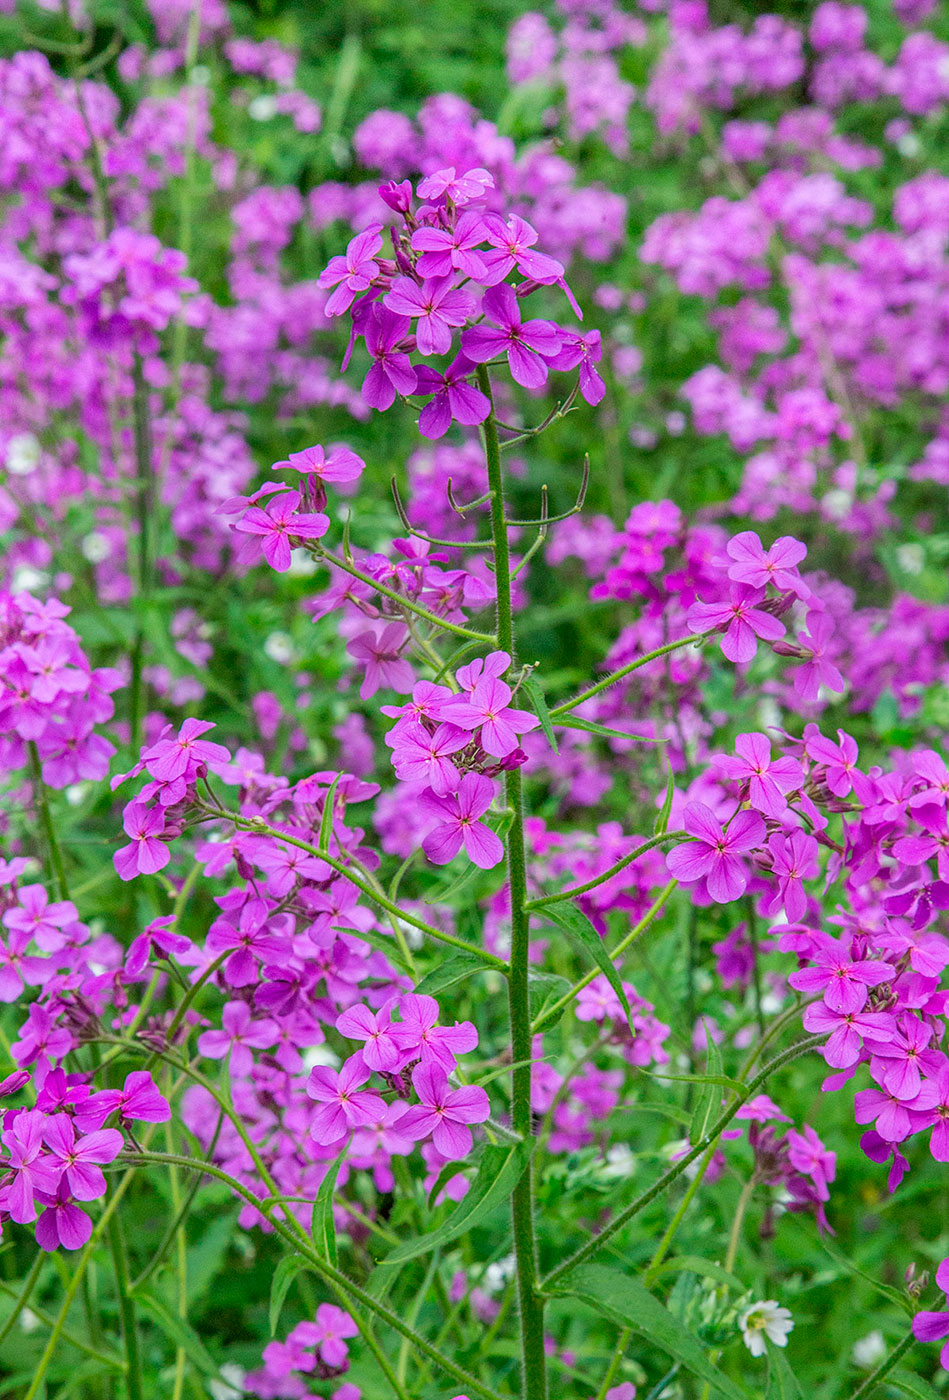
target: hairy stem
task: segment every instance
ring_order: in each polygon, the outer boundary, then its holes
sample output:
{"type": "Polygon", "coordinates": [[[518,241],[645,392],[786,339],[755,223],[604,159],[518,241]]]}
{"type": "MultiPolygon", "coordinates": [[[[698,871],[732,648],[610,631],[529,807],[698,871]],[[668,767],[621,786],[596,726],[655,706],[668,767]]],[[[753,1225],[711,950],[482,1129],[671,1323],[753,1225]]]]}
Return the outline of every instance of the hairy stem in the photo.
{"type": "MultiPolygon", "coordinates": [[[[532,1039],[528,981],[530,922],[528,903],[522,784],[520,769],[512,769],[505,776],[506,802],[513,816],[507,837],[507,861],[511,909],[511,946],[508,979],[512,1064],[512,1125],[515,1132],[526,1138],[532,1129],[530,1056],[532,1039]]],[[[544,1305],[537,1286],[537,1259],[534,1226],[534,1190],[532,1166],[528,1165],[512,1193],[512,1220],[517,1270],[524,1400],[546,1400],[547,1386],[543,1326],[544,1305]]],[[[491,502],[491,523],[496,569],[498,646],[516,660],[511,587],[510,559],[499,442],[487,367],[478,366],[479,387],[493,405],[484,427],[484,442],[491,502]]]]}
{"type": "Polygon", "coordinates": [[[877,1387],[894,1368],[902,1357],[915,1343],[916,1339],[911,1330],[890,1352],[873,1372],[852,1394],[849,1400],[862,1400],[871,1396],[877,1387]]]}

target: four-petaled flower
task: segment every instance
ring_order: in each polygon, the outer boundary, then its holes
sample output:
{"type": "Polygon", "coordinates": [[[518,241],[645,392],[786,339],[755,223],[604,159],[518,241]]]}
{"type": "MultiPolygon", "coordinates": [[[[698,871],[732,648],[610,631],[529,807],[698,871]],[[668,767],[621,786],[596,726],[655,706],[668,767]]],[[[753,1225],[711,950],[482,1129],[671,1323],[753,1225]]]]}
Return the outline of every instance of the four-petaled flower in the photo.
{"type": "Polygon", "coordinates": [[[412,1082],[421,1103],[410,1108],[400,1121],[399,1130],[415,1141],[431,1136],[436,1150],[447,1160],[458,1160],[470,1154],[473,1141],[468,1124],[484,1122],[489,1116],[490,1109],[488,1097],[484,1089],[478,1086],[464,1086],[452,1091],[447,1075],[440,1065],[433,1063],[417,1065],[412,1074],[412,1082]]]}
{"type": "Polygon", "coordinates": [[[448,864],[463,848],[471,861],[482,869],[494,868],[503,858],[504,848],[498,835],[479,819],[490,807],[494,794],[494,786],[488,778],[474,773],[466,773],[462,779],[457,791],[447,796],[439,796],[431,792],[422,795],[422,801],[429,811],[440,818],[440,823],[424,838],[422,845],[425,853],[435,864],[448,864]]]}
{"type": "Polygon", "coordinates": [[[329,518],[321,512],[297,514],[302,499],[301,494],[293,489],[272,496],[264,506],[252,505],[234,525],[238,531],[261,537],[261,546],[265,558],[275,571],[286,572],[290,567],[292,560],[290,539],[320,539],[329,528],[329,518]]]}
{"type": "Polygon", "coordinates": [[[561,347],[562,334],[553,322],[539,319],[523,321],[517,295],[508,284],[502,283],[485,291],[481,307],[494,326],[480,325],[470,327],[462,333],[462,349],[469,359],[480,364],[506,354],[512,377],[524,387],[539,388],[546,382],[548,375],[547,359],[556,355],[561,347]]]}
{"type": "Polygon", "coordinates": [[[710,898],[719,903],[728,903],[740,897],[747,887],[748,875],[741,854],[762,846],[766,831],[764,822],[758,812],[738,811],[725,830],[708,806],[693,801],[685,807],[683,822],[684,828],[695,840],[671,849],[666,856],[669,871],[677,879],[689,884],[704,879],[710,898]]]}

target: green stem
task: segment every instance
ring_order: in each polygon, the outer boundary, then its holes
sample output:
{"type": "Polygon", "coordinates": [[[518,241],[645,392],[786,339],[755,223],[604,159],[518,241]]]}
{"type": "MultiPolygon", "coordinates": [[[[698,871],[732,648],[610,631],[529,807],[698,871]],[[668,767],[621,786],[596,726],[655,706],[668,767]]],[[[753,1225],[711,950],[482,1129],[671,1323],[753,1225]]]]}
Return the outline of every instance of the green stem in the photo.
{"type": "Polygon", "coordinates": [[[542,1280],[540,1286],[547,1293],[567,1274],[597,1251],[643,1209],[659,1196],[701,1155],[711,1146],[736,1115],[740,1107],[757,1092],[777,1069],[822,1044],[822,1036],[811,1036],[778,1055],[755,1076],[722,1114],[709,1131],[687,1154],[671,1167],[656,1181],[564,1262],[542,1280]]]}
{"type": "MultiPolygon", "coordinates": [[[[505,775],[506,802],[513,815],[507,838],[507,858],[511,913],[511,944],[508,980],[512,1063],[512,1127],[523,1138],[532,1132],[531,1065],[532,1029],[529,1002],[529,959],[530,911],[528,907],[522,783],[520,769],[513,769],[505,775]]],[[[523,1400],[547,1400],[546,1356],[544,1348],[544,1302],[538,1290],[536,1245],[534,1229],[534,1188],[532,1168],[529,1164],[512,1192],[512,1219],[517,1271],[520,1317],[523,1400]]],[[[482,364],[477,371],[479,387],[493,406],[484,425],[484,442],[487,468],[497,595],[497,638],[499,648],[510,654],[512,666],[516,662],[508,533],[506,521],[500,450],[488,371],[482,364]]]]}
{"type": "Polygon", "coordinates": [[[465,627],[451,622],[385,585],[348,561],[319,546],[313,546],[310,551],[316,559],[323,561],[361,581],[383,596],[395,602],[402,608],[424,619],[433,625],[452,634],[483,644],[495,645],[496,639],[493,635],[465,627]]]}
{"type": "Polygon", "coordinates": [[[698,1192],[719,1145],[717,1136],[707,1147],[697,1170],[682,1198],[654,1253],[643,1279],[644,1285],[651,1288],[659,1269],[694,1197],[698,1192]]]}
{"type": "MultiPolygon", "coordinates": [[[[153,451],[148,388],[144,375],[141,357],[136,353],[133,364],[133,387],[132,404],[136,473],[136,516],[138,532],[137,588],[139,599],[147,600],[152,588],[152,536],[156,506],[156,486],[153,465],[153,451]]],[[[140,750],[144,717],[145,693],[144,675],[145,641],[144,628],[140,624],[134,639],[131,657],[130,704],[131,740],[133,754],[140,750]]]]}
{"type": "Polygon", "coordinates": [[[473,955],[489,966],[506,974],[507,963],[485,950],[434,927],[390,901],[381,890],[377,890],[354,874],[351,868],[311,843],[299,839],[268,825],[259,818],[246,819],[236,813],[208,806],[204,808],[208,814],[233,823],[238,828],[274,838],[306,851],[324,862],[346,878],[382,909],[429,936],[473,955]]]}
{"type": "Polygon", "coordinates": [[[546,896],[528,901],[527,909],[536,910],[584,894],[599,886],[627,867],[645,853],[668,840],[687,841],[691,839],[688,833],[680,829],[656,835],[620,859],[593,879],[583,884],[546,896]]]}
{"type": "Polygon", "coordinates": [[[38,750],[34,740],[27,743],[34,802],[38,813],[48,855],[48,863],[50,879],[56,887],[59,899],[68,898],[68,886],[61,852],[57,840],[48,802],[46,786],[42,776],[42,768],[38,750]]]}
{"type": "MultiPolygon", "coordinates": [[[[318,1255],[309,1243],[305,1230],[295,1231],[285,1221],[274,1216],[270,1208],[238,1180],[219,1168],[205,1161],[172,1154],[128,1152],[122,1160],[137,1165],[173,1165],[212,1177],[223,1182],[256,1211],[263,1214],[275,1231],[322,1276],[333,1289],[355,1301],[403,1337],[408,1337],[414,1347],[468,1389],[490,1400],[502,1400],[497,1394],[436,1349],[432,1344],[406,1324],[402,1318],[318,1255]]],[[[34,1400],[34,1391],[24,1400],[34,1400]]]]}
{"type": "Polygon", "coordinates": [[[849,1400],[863,1400],[871,1395],[876,1388],[897,1364],[902,1357],[915,1343],[916,1339],[911,1330],[902,1340],[888,1355],[873,1372],[852,1394],[849,1400]]]}
{"type": "Polygon", "coordinates": [[[736,1261],[745,1215],[753,1194],[756,1182],[753,1176],[743,1186],[739,1200],[732,1223],[724,1266],[726,1272],[732,1273],[736,1261]]]}
{"type": "Polygon", "coordinates": [[[627,675],[662,656],[691,644],[699,645],[710,633],[691,635],[669,643],[646,654],[616,671],[570,700],[562,703],[549,711],[551,718],[569,712],[584,702],[616,683],[627,675]]]}
{"type": "Polygon", "coordinates": [[[126,1373],[126,1387],[129,1400],[144,1400],[135,1305],[129,1286],[129,1273],[123,1236],[118,1216],[114,1214],[109,1218],[107,1231],[113,1262],[121,1327],[127,1362],[126,1373]]]}
{"type": "Polygon", "coordinates": [[[0,1344],[9,1334],[30,1298],[38,1280],[41,1269],[46,1257],[44,1252],[38,1250],[33,1264],[21,1290],[18,1296],[11,1288],[9,1293],[16,1298],[16,1302],[0,1331],[0,1344]]]}

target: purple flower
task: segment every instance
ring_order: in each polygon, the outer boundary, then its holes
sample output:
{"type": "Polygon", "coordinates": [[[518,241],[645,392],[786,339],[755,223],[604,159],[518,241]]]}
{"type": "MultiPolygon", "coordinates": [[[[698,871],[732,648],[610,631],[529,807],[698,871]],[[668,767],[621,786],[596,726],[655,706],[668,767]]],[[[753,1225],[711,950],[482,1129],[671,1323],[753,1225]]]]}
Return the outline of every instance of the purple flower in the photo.
{"type": "Polygon", "coordinates": [[[470,734],[452,724],[441,723],[431,734],[422,724],[410,723],[394,730],[385,736],[385,741],[393,750],[392,760],[397,776],[404,781],[421,781],[430,786],[436,794],[442,796],[456,789],[460,781],[460,775],[448,756],[467,747],[471,741],[470,734]]]}
{"type": "Polygon", "coordinates": [[[936,1076],[946,1065],[946,1058],[940,1051],[927,1049],[934,1034],[931,1025],[910,1014],[905,1014],[899,1018],[897,1031],[885,1041],[872,1046],[871,1072],[882,1087],[902,1101],[916,1100],[922,1086],[922,1069],[929,1076],[936,1076]]]}
{"type": "Polygon", "coordinates": [[[117,1113],[120,1122],[140,1122],[157,1123],[169,1121],[171,1114],[170,1106],[161,1094],[148,1070],[129,1072],[122,1089],[107,1089],[94,1094],[78,1107],[73,1120],[77,1130],[84,1133],[97,1131],[113,1113],[117,1113]]]}
{"type": "Polygon", "coordinates": [[[763,820],[757,812],[739,811],[726,832],[709,807],[697,802],[691,802],[684,808],[684,828],[696,840],[673,848],[666,856],[668,870],[677,879],[689,884],[704,879],[709,896],[717,903],[728,903],[740,897],[746,889],[748,876],[741,854],[763,845],[766,831],[763,820]]]}
{"type": "Polygon", "coordinates": [[[788,836],[777,832],[769,838],[768,847],[772,861],[772,870],[778,881],[777,902],[782,904],[789,922],[794,923],[803,919],[807,909],[807,900],[802,883],[803,879],[814,880],[819,873],[818,845],[814,837],[800,830],[794,830],[788,836]]]}
{"type": "Polygon", "coordinates": [[[361,1040],[364,1044],[360,1054],[367,1069],[383,1072],[393,1072],[398,1069],[402,1056],[396,1032],[397,1028],[391,1021],[391,1013],[396,1003],[397,998],[390,998],[376,1014],[366,1004],[358,1004],[342,1012],[336,1021],[336,1030],[346,1038],[361,1040]]]}
{"type": "Polygon", "coordinates": [[[400,1131],[415,1141],[431,1136],[436,1150],[449,1161],[462,1159],[470,1153],[473,1142],[468,1124],[484,1122],[489,1116],[490,1108],[488,1097],[484,1089],[478,1086],[465,1086],[452,1091],[445,1071],[438,1064],[421,1064],[413,1071],[412,1082],[421,1103],[410,1108],[399,1123],[400,1131]]]}
{"type": "Polygon", "coordinates": [[[783,624],[775,617],[756,606],[765,598],[765,589],[736,585],[729,601],[724,603],[695,603],[689,608],[686,621],[691,631],[698,634],[718,629],[724,633],[720,648],[726,657],[737,664],[747,663],[755,657],[758,638],[771,642],[781,638],[785,631],[783,624]]]}
{"type": "Polygon", "coordinates": [[[251,506],[235,524],[236,531],[261,536],[263,556],[275,571],[286,572],[291,564],[290,538],[307,539],[320,539],[329,528],[329,518],[323,513],[296,514],[302,498],[294,489],[272,496],[264,506],[251,506]]]}
{"type": "Polygon", "coordinates": [[[419,1058],[423,1064],[436,1063],[448,1074],[454,1070],[458,1056],[474,1050],[478,1044],[478,1032],[471,1022],[463,1022],[448,1026],[438,1026],[439,1008],[435,998],[423,994],[411,993],[402,997],[400,1003],[401,1022],[394,1024],[394,1033],[402,1051],[413,1058],[419,1058]]]}
{"type": "Polygon", "coordinates": [[[421,410],[418,426],[421,434],[430,439],[438,439],[444,435],[453,419],[465,426],[474,426],[484,421],[490,412],[490,401],[482,392],[466,381],[474,366],[466,356],[461,353],[442,374],[427,366],[418,366],[417,392],[435,395],[421,410]]]}
{"type": "Polygon", "coordinates": [[[494,177],[484,168],[473,168],[460,175],[456,174],[456,167],[447,167],[438,170],[423,178],[418,184],[417,191],[420,198],[427,200],[444,198],[458,205],[462,205],[479,198],[490,188],[494,188],[494,177]]]}
{"type": "Polygon", "coordinates": [[[72,1121],[66,1114],[60,1114],[47,1120],[44,1138],[72,1196],[79,1201],[91,1201],[106,1194],[106,1182],[100,1165],[112,1162],[125,1145],[123,1135],[115,1129],[103,1129],[78,1138],[72,1121]]]}
{"type": "Polygon", "coordinates": [[[16,1223],[25,1224],[36,1220],[35,1195],[40,1192],[48,1194],[55,1194],[62,1172],[62,1166],[56,1159],[43,1152],[44,1132],[50,1120],[38,1109],[18,1111],[11,1125],[2,1133],[2,1140],[8,1156],[7,1166],[12,1170],[12,1177],[7,1177],[0,1189],[0,1209],[5,1210],[16,1223]]]}
{"type": "Polygon", "coordinates": [[[480,325],[471,327],[462,333],[462,350],[474,363],[484,363],[506,353],[512,376],[518,384],[530,388],[539,388],[547,381],[548,366],[543,357],[552,358],[560,350],[562,334],[554,323],[544,320],[522,321],[520,307],[514,290],[504,282],[484,293],[482,308],[486,316],[495,323],[495,327],[480,325]]]}
{"type": "Polygon", "coordinates": [[[446,711],[448,718],[472,731],[480,726],[480,742],[486,753],[497,758],[504,758],[517,748],[520,734],[538,728],[539,720],[529,712],[510,708],[513,692],[505,682],[496,678],[486,678],[477,683],[466,700],[459,700],[446,711]]]}
{"type": "MultiPolygon", "coordinates": [[[[917,1341],[925,1343],[949,1337],[949,1305],[945,1311],[920,1311],[912,1318],[912,1332],[917,1341]]],[[[949,1257],[940,1263],[936,1272],[936,1283],[945,1295],[949,1295],[949,1257]]],[[[940,1363],[944,1370],[949,1370],[949,1341],[940,1352],[940,1363]]]]}
{"type": "Polygon", "coordinates": [[[893,1035],[894,1018],[888,1014],[860,1011],[848,1012],[834,1011],[821,1001],[807,1006],[803,1013],[803,1025],[809,1032],[820,1034],[830,1032],[823,1049],[824,1058],[829,1066],[839,1069],[846,1069],[857,1063],[860,1057],[864,1037],[871,1039],[873,1048],[893,1035]]]}
{"type": "Polygon", "coordinates": [[[738,734],[735,740],[736,756],[724,756],[718,759],[718,767],[730,777],[746,786],[748,803],[767,817],[780,818],[787,808],[786,794],[801,787],[804,781],[804,773],[799,763],[791,757],[772,758],[770,741],[765,735],[758,733],[738,734]]]}
{"type": "Polygon", "coordinates": [[[200,736],[216,726],[212,723],[187,717],[176,737],[161,739],[142,753],[142,761],[149,774],[160,782],[170,782],[189,775],[201,764],[213,765],[230,762],[230,754],[224,746],[200,738],[200,736]]]}
{"type": "Polygon", "coordinates": [[[499,837],[479,819],[490,806],[494,796],[494,786],[488,778],[474,773],[464,774],[457,792],[447,796],[438,796],[433,793],[422,794],[422,803],[442,820],[424,839],[422,845],[425,853],[435,864],[448,864],[463,847],[470,860],[482,869],[494,868],[503,858],[504,848],[499,837]]]}
{"type": "Polygon", "coordinates": [[[370,1078],[370,1069],[364,1064],[361,1053],[348,1059],[337,1072],[326,1066],[317,1066],[310,1073],[306,1090],[309,1097],[319,1104],[311,1119],[309,1131],[315,1142],[324,1145],[336,1144],[354,1128],[364,1127],[385,1115],[385,1103],[377,1094],[361,1087],[370,1078]]]}
{"type": "Polygon", "coordinates": [[[581,395],[587,403],[594,406],[600,403],[606,393],[606,386],[595,366],[602,358],[601,336],[599,330],[593,329],[583,334],[576,332],[562,332],[562,344],[558,354],[549,360],[550,367],[559,371],[566,371],[579,366],[579,383],[581,395]]]}
{"type": "Polygon", "coordinates": [[[447,353],[451,349],[452,328],[464,325],[475,309],[475,302],[470,293],[454,288],[451,277],[427,278],[420,285],[408,277],[398,277],[383,301],[386,307],[398,315],[417,318],[416,341],[420,353],[426,355],[447,353]]]}
{"type": "Polygon", "coordinates": [[[379,411],[390,408],[397,395],[406,396],[416,391],[417,374],[407,353],[398,347],[404,343],[411,330],[411,323],[408,317],[395,314],[382,305],[374,305],[365,328],[366,344],[373,361],[362,386],[362,395],[366,402],[379,411]]]}
{"type": "Polygon", "coordinates": [[[408,633],[403,624],[391,622],[378,634],[372,631],[362,632],[347,644],[347,650],[351,656],[365,664],[365,673],[360,690],[361,699],[368,699],[381,687],[386,686],[400,693],[410,693],[414,682],[414,674],[410,663],[399,654],[408,637],[408,633]]]}
{"type": "Polygon", "coordinates": [[[126,807],[123,814],[123,830],[131,838],[129,844],[116,851],[113,858],[114,867],[122,880],[129,881],[139,874],[155,873],[168,865],[170,854],[167,844],[159,839],[165,828],[165,820],[161,806],[151,807],[136,799],[126,807]]]}
{"type": "Polygon", "coordinates": [[[798,637],[798,646],[806,655],[805,663],[795,671],[793,681],[795,691],[806,703],[815,703],[818,699],[821,685],[838,694],[843,692],[845,687],[844,680],[838,668],[827,657],[828,646],[835,632],[833,621],[827,614],[811,609],[807,617],[807,631],[798,637]]]}
{"type": "Polygon", "coordinates": [[[345,254],[332,257],[319,278],[319,286],[323,288],[336,287],[327,300],[325,309],[328,316],[337,316],[348,310],[355,298],[367,290],[379,274],[380,268],[375,259],[383,244],[379,225],[372,225],[350,241],[345,254]]]}
{"type": "Polygon", "coordinates": [[[337,483],[351,482],[359,478],[365,467],[365,461],[343,444],[335,445],[328,455],[322,445],[318,444],[287,455],[288,459],[273,463],[273,470],[291,469],[310,477],[316,477],[320,482],[337,483]]]}
{"type": "Polygon", "coordinates": [[[821,942],[814,953],[814,965],[792,973],[788,979],[790,985],[810,996],[822,992],[827,1006],[834,1011],[848,1014],[860,1011],[866,1003],[869,987],[877,986],[890,980],[894,974],[889,964],[879,960],[856,960],[844,944],[834,942],[828,938],[821,942]]]}
{"type": "Polygon", "coordinates": [[[66,1182],[62,1182],[54,1194],[44,1196],[45,1208],[36,1224],[35,1237],[40,1248],[48,1252],[60,1247],[69,1250],[80,1249],[86,1244],[92,1234],[92,1219],[72,1201],[66,1182]]]}
{"type": "Polygon", "coordinates": [[[491,250],[482,255],[488,275],[475,279],[490,286],[502,283],[515,268],[525,277],[542,284],[557,283],[564,275],[564,266],[555,259],[533,250],[538,240],[538,232],[525,220],[513,214],[506,222],[500,215],[490,213],[483,215],[484,238],[491,250]]]}
{"type": "MultiPolygon", "coordinates": [[[[229,919],[223,917],[214,921],[209,930],[206,941],[206,950],[216,958],[229,949],[234,949],[223,965],[223,976],[230,986],[241,987],[252,985],[259,981],[259,962],[279,963],[289,952],[288,939],[268,930],[269,908],[263,900],[250,899],[241,907],[236,927],[229,919]]],[[[292,879],[283,894],[287,894],[296,881],[292,879]]]]}
{"type": "Polygon", "coordinates": [[[253,1067],[252,1049],[270,1049],[278,1039],[276,1023],[267,1019],[253,1021],[250,1007],[243,1001],[226,1002],[221,1012],[222,1028],[205,1031],[198,1038],[198,1051],[208,1059],[221,1059],[228,1055],[231,1076],[249,1075],[253,1067]]]}
{"type": "Polygon", "coordinates": [[[921,865],[934,857],[940,880],[949,881],[949,824],[945,808],[922,806],[914,812],[915,819],[927,834],[904,836],[893,843],[893,853],[899,861],[912,865],[921,865]]]}
{"type": "Polygon", "coordinates": [[[828,1186],[834,1180],[836,1168],[836,1154],[826,1148],[812,1127],[806,1123],[801,1134],[791,1128],[785,1136],[790,1164],[793,1168],[813,1181],[821,1201],[826,1201],[829,1197],[828,1186]]]}
{"type": "Polygon", "coordinates": [[[809,597],[810,591],[800,578],[798,566],[807,554],[807,546],[790,536],[779,537],[766,552],[759,537],[754,531],[744,531],[733,537],[726,546],[726,552],[732,561],[727,570],[729,579],[753,588],[765,588],[769,583],[782,592],[793,591],[801,597],[809,597]]]}
{"type": "Polygon", "coordinates": [[[487,280],[488,270],[483,256],[476,251],[479,244],[485,241],[487,235],[483,218],[470,210],[459,217],[454,227],[422,226],[412,234],[411,247],[422,255],[417,260],[417,271],[423,277],[450,277],[456,272],[483,284],[487,280]]]}

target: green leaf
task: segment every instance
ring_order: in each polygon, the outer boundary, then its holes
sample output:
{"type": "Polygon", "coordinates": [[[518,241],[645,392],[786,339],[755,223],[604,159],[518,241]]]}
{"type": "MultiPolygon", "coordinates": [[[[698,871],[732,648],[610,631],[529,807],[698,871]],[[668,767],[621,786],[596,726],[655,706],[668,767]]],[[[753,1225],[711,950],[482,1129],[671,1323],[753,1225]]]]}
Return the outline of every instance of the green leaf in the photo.
{"type": "Polygon", "coordinates": [[[640,1072],[651,1078],[667,1081],[695,1083],[705,1085],[717,1085],[743,1094],[748,1087],[745,1083],[723,1074],[678,1074],[647,1070],[640,1068],[640,1072]]]}
{"type": "Polygon", "coordinates": [[[216,1377],[219,1373],[219,1368],[196,1332],[186,1321],[170,1311],[166,1304],[151,1291],[143,1289],[136,1294],[137,1302],[177,1347],[181,1347],[197,1369],[206,1375],[216,1377]]]}
{"type": "Polygon", "coordinates": [[[486,969],[484,962],[474,954],[461,951],[451,955],[421,979],[414,989],[416,994],[434,996],[464,980],[478,971],[486,969]]]}
{"type": "Polygon", "coordinates": [[[641,736],[613,729],[573,715],[568,719],[557,719],[556,724],[560,727],[580,730],[597,735],[601,737],[613,738],[641,743],[651,743],[666,742],[647,736],[641,736]]]}
{"type": "Polygon", "coordinates": [[[539,720],[543,731],[555,754],[559,752],[557,741],[542,688],[537,680],[532,676],[527,676],[522,683],[522,688],[526,693],[539,720]]]}
{"type": "Polygon", "coordinates": [[[897,1306],[908,1316],[913,1315],[913,1306],[909,1296],[882,1282],[871,1274],[865,1271],[830,1247],[822,1238],[818,1237],[817,1243],[842,1271],[859,1276],[878,1293],[897,1306]]]}
{"type": "Polygon", "coordinates": [[[646,1337],[709,1386],[713,1393],[728,1400],[747,1400],[746,1394],[711,1363],[699,1341],[637,1280],[601,1265],[585,1265],[571,1271],[557,1291],[580,1299],[621,1326],[627,1326],[646,1337]]]}
{"type": "Polygon", "coordinates": [[[428,1208],[433,1211],[437,1199],[443,1189],[451,1179],[465,1169],[468,1164],[464,1158],[446,1163],[439,1173],[429,1193],[428,1200],[428,1208]]]}
{"type": "Polygon", "coordinates": [[[913,1373],[900,1370],[892,1373],[886,1377],[885,1384],[893,1387],[916,1400],[943,1400],[933,1386],[921,1377],[913,1373]]]}
{"type": "Polygon", "coordinates": [[[669,776],[664,801],[655,823],[654,835],[662,835],[667,831],[675,789],[675,777],[671,762],[667,759],[669,770],[669,776]]]}
{"type": "Polygon", "coordinates": [[[678,1272],[688,1272],[708,1278],[740,1292],[744,1291],[744,1286],[740,1280],[716,1263],[698,1256],[684,1255],[665,1260],[653,1274],[655,1279],[667,1273],[678,1272]]]}
{"type": "Polygon", "coordinates": [[[338,1256],[335,1223],[333,1213],[333,1197],[340,1168],[344,1154],[342,1153],[330,1166],[318,1189],[311,1216],[311,1235],[316,1251],[336,1268],[338,1262],[338,1256]]]}
{"type": "Polygon", "coordinates": [[[768,1349],[768,1374],[765,1400],[803,1400],[803,1393],[786,1357],[780,1349],[769,1344],[768,1349]]]}
{"type": "Polygon", "coordinates": [[[383,953],[389,961],[393,963],[402,971],[411,976],[410,969],[393,934],[374,929],[365,930],[361,929],[356,932],[351,928],[345,928],[341,926],[332,930],[337,933],[344,934],[348,937],[357,937],[383,953]]]}
{"type": "Polygon", "coordinates": [[[342,774],[338,772],[329,789],[325,799],[321,820],[318,841],[318,849],[326,855],[329,851],[329,846],[332,833],[335,797],[337,788],[342,774]]]}
{"type": "Polygon", "coordinates": [[[550,1029],[559,1020],[566,1010],[566,1004],[549,1021],[545,1020],[545,1012],[569,990],[572,984],[562,977],[555,974],[530,972],[528,977],[529,1007],[531,1019],[537,1032],[550,1029]]]}
{"type": "Polygon", "coordinates": [[[469,1231],[489,1212],[508,1199],[527,1166],[535,1145],[535,1139],[525,1139],[511,1147],[486,1145],[481,1156],[478,1173],[465,1196],[442,1226],[426,1235],[400,1245],[380,1262],[381,1267],[399,1265],[410,1259],[419,1257],[469,1231]]]}
{"type": "Polygon", "coordinates": [[[693,1146],[704,1139],[715,1116],[721,1096],[715,1091],[722,1076],[722,1062],[720,1053],[706,1025],[707,1051],[707,1074],[703,1076],[704,1084],[697,1098],[689,1128],[689,1141],[693,1146]]]}
{"type": "Polygon", "coordinates": [[[607,951],[603,941],[591,922],[573,902],[563,901],[544,907],[543,915],[556,924],[578,945],[580,949],[588,954],[606,977],[619,999],[628,1019],[632,1016],[629,1003],[618,972],[607,951]]]}
{"type": "Polygon", "coordinates": [[[271,1286],[269,1310],[269,1324],[271,1336],[275,1336],[280,1314],[292,1281],[298,1273],[311,1267],[306,1259],[299,1255],[286,1255],[280,1262],[275,1270],[271,1286]]]}

